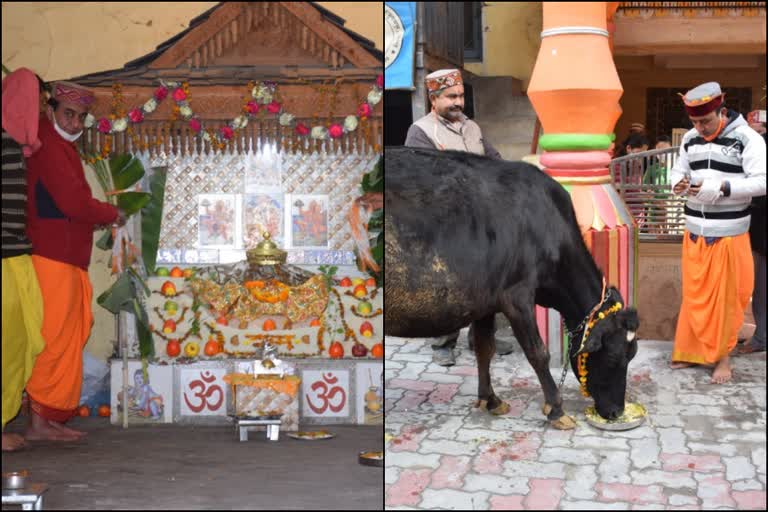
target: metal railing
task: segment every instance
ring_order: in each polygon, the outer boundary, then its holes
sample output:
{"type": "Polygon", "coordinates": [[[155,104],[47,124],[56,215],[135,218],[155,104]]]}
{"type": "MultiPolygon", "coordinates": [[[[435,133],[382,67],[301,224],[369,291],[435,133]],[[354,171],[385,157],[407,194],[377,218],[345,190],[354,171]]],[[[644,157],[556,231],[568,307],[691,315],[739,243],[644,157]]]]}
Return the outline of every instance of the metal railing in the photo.
{"type": "Polygon", "coordinates": [[[673,195],[670,184],[670,171],[676,162],[679,151],[677,146],[669,149],[655,150],[632,154],[611,160],[610,169],[615,186],[637,223],[641,240],[645,241],[660,240],[673,241],[682,239],[685,223],[684,209],[685,198],[673,195]]]}

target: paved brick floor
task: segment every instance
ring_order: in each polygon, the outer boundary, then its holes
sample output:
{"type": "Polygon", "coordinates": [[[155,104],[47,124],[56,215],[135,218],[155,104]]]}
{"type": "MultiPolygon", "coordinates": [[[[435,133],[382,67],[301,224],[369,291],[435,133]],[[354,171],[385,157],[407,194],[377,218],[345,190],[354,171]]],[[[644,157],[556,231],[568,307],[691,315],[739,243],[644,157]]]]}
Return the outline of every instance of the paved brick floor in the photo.
{"type": "Polygon", "coordinates": [[[673,371],[667,368],[671,343],[642,340],[638,355],[630,365],[628,395],[649,408],[649,420],[641,427],[627,432],[605,432],[587,425],[582,411],[592,403],[581,397],[572,373],[567,378],[563,394],[565,409],[579,423],[574,431],[559,431],[548,427],[540,408],[544,398],[534,372],[519,349],[507,356],[493,358],[492,367],[493,386],[498,395],[511,405],[511,413],[498,418],[473,408],[477,390],[477,374],[474,355],[467,349],[465,335],[459,340],[456,367],[444,368],[431,363],[431,346],[423,339],[386,338],[385,505],[389,509],[764,509],[766,502],[766,355],[734,358],[734,382],[720,386],[709,384],[710,370],[695,368],[673,371]]]}

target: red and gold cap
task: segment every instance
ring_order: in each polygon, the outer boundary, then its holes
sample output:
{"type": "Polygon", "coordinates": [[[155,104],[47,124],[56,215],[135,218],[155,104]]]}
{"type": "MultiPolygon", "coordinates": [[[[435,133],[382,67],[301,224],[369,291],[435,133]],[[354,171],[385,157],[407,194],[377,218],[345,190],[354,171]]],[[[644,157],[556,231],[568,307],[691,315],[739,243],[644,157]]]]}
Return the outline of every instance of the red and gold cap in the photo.
{"type": "Polygon", "coordinates": [[[425,83],[429,93],[437,92],[450,87],[463,84],[461,73],[458,69],[442,69],[434,72],[426,76],[425,83]]]}
{"type": "Polygon", "coordinates": [[[52,97],[56,99],[68,101],[88,107],[95,101],[95,96],[92,90],[83,87],[74,83],[63,81],[58,81],[53,86],[53,90],[52,97]]]}
{"type": "Polygon", "coordinates": [[[682,98],[688,115],[698,117],[703,116],[719,108],[723,103],[725,94],[721,90],[720,85],[716,82],[709,82],[700,85],[690,90],[684,95],[678,93],[682,98]]]}

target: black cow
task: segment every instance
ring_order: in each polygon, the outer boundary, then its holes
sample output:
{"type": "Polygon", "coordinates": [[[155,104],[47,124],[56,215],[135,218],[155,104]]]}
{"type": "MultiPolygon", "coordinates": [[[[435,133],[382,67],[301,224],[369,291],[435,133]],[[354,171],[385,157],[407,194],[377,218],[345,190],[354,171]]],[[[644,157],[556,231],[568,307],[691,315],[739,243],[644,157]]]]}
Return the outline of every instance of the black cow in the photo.
{"type": "Polygon", "coordinates": [[[385,334],[404,337],[431,337],[449,334],[473,322],[476,337],[475,348],[479,373],[479,399],[494,414],[505,414],[510,408],[493,393],[488,366],[494,353],[493,318],[498,311],[506,314],[530,364],[536,371],[545,395],[544,413],[557,428],[574,428],[573,420],[562,412],[562,399],[548,368],[549,356],[537,331],[534,304],[559,310],[573,336],[571,366],[577,372],[576,352],[580,345],[587,317],[594,311],[596,322],[585,343],[587,358],[587,387],[601,416],[612,420],[623,413],[628,363],[636,353],[637,312],[626,308],[597,319],[597,315],[618,303],[625,304],[616,288],[610,287],[603,296],[603,278],[581,236],[570,197],[561,185],[530,164],[495,160],[463,152],[405,148],[385,148],[385,334]]]}

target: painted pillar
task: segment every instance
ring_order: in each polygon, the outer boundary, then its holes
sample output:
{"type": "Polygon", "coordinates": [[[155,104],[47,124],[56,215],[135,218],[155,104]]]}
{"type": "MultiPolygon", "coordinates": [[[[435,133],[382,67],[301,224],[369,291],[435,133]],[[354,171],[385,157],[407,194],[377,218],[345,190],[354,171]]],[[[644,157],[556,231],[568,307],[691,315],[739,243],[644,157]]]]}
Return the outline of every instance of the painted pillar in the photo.
{"type": "MultiPolygon", "coordinates": [[[[571,196],[583,237],[597,264],[610,284],[618,288],[628,305],[633,305],[636,299],[638,230],[631,215],[615,189],[608,168],[611,158],[610,150],[615,137],[613,130],[621,111],[618,101],[623,91],[612,57],[607,23],[619,5],[615,2],[543,2],[543,21],[542,42],[528,90],[528,96],[541,122],[544,133],[538,142],[544,152],[540,158],[544,171],[563,185],[571,196]]],[[[537,308],[537,319],[542,338],[549,344],[551,354],[566,353],[563,324],[557,311],[537,308]]]]}

